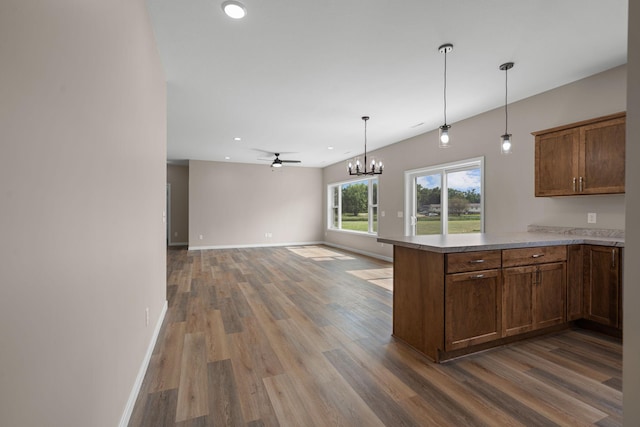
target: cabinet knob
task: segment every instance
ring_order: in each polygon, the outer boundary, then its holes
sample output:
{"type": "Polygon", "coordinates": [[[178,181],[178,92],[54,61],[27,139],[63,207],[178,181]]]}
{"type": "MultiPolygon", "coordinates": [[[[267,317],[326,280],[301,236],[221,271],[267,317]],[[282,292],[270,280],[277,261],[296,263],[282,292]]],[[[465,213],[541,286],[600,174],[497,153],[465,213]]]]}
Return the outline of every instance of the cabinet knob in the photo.
{"type": "Polygon", "coordinates": [[[579,192],[583,192],[584,184],[584,180],[582,176],[579,179],[579,192]]]}
{"type": "Polygon", "coordinates": [[[573,192],[576,192],[576,179],[577,178],[573,177],[572,182],[572,186],[573,192]]]}

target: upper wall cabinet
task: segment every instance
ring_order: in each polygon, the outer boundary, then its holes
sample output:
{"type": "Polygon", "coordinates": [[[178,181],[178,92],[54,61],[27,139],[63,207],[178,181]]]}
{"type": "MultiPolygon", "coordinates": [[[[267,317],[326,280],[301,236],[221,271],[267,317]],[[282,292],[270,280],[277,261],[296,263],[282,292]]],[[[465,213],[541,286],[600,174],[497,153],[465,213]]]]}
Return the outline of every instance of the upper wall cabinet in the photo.
{"type": "Polygon", "coordinates": [[[535,137],[535,197],[625,193],[625,112],[532,133],[535,137]]]}

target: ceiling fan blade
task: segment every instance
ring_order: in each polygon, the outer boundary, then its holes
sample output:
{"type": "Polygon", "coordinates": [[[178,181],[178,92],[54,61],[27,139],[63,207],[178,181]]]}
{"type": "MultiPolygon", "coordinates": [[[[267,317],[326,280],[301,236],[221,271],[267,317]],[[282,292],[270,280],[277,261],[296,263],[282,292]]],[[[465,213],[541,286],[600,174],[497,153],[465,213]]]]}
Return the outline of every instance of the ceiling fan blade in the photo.
{"type": "Polygon", "coordinates": [[[301,163],[301,161],[299,160],[281,160],[282,163],[301,163]]]}

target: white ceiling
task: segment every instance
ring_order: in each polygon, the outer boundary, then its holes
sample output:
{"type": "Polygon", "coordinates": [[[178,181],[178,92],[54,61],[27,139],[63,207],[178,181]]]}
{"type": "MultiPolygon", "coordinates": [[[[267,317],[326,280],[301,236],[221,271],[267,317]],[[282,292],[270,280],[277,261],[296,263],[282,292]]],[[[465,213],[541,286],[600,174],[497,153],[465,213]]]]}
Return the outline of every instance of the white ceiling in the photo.
{"type": "Polygon", "coordinates": [[[498,65],[512,60],[516,65],[509,72],[509,103],[626,63],[627,29],[627,0],[241,0],[249,12],[243,20],[232,20],[222,13],[221,0],[147,0],[167,81],[168,111],[168,162],[190,159],[270,164],[257,158],[269,156],[258,151],[289,153],[280,158],[302,160],[301,166],[323,167],[352,157],[363,152],[363,115],[372,116],[368,123],[368,150],[373,150],[437,128],[443,121],[443,87],[444,55],[437,51],[442,43],[453,43],[454,49],[447,57],[447,122],[455,127],[456,122],[504,104],[504,73],[498,65]]]}

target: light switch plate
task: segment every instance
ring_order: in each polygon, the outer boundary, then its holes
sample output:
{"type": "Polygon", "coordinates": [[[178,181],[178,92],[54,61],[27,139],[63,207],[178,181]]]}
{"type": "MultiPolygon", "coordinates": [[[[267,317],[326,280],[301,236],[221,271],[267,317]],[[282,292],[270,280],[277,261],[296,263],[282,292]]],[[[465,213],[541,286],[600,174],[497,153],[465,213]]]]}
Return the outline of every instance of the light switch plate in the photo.
{"type": "Polygon", "coordinates": [[[595,224],[597,221],[597,214],[595,213],[588,213],[587,216],[587,223],[591,224],[595,224]]]}

